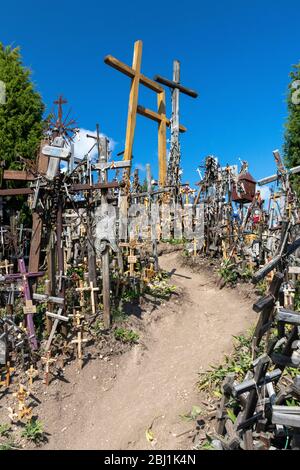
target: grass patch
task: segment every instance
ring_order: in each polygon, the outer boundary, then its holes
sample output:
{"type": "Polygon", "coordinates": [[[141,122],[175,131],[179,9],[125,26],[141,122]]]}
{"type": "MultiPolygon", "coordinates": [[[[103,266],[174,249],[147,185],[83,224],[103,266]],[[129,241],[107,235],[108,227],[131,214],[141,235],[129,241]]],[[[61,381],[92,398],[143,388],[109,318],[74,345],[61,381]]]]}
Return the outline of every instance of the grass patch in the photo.
{"type": "Polygon", "coordinates": [[[255,287],[255,291],[256,291],[258,295],[262,296],[265,295],[268,289],[268,284],[266,280],[264,280],[266,279],[262,280],[258,283],[257,283],[255,287]]]}
{"type": "Polygon", "coordinates": [[[131,302],[139,299],[140,294],[134,290],[132,289],[126,289],[123,293],[121,297],[125,302],[131,302]]]}
{"type": "Polygon", "coordinates": [[[127,316],[123,310],[117,309],[113,309],[112,312],[112,319],[113,323],[120,323],[126,320],[127,318],[127,316]]]}
{"type": "Polygon", "coordinates": [[[181,239],[161,239],[160,242],[163,243],[168,243],[172,245],[180,245],[184,244],[186,240],[183,238],[181,239]]]}
{"type": "Polygon", "coordinates": [[[0,426],[0,436],[3,437],[7,437],[5,438],[9,437],[9,436],[11,429],[11,428],[9,424],[3,424],[1,425],[0,426]]]}
{"type": "Polygon", "coordinates": [[[114,330],[114,337],[118,340],[123,342],[124,343],[129,343],[134,344],[132,343],[137,343],[139,339],[139,334],[134,331],[133,330],[120,327],[114,330]]]}
{"type": "Polygon", "coordinates": [[[3,443],[0,444],[0,451],[6,451],[18,449],[13,441],[9,442],[3,443]]]}
{"type": "Polygon", "coordinates": [[[156,278],[146,287],[146,292],[154,297],[165,299],[169,298],[171,294],[175,292],[176,290],[176,286],[169,284],[166,278],[162,279],[156,278]]]}
{"type": "Polygon", "coordinates": [[[200,379],[198,383],[198,390],[205,391],[213,392],[218,398],[221,391],[222,384],[226,376],[230,373],[234,373],[236,380],[242,381],[245,375],[252,365],[252,349],[251,351],[252,331],[250,331],[244,335],[237,336],[233,336],[234,340],[234,352],[230,355],[225,355],[225,363],[215,366],[213,364],[209,370],[200,374],[200,379]]]}
{"type": "Polygon", "coordinates": [[[234,284],[237,282],[239,275],[238,277],[238,272],[237,272],[235,263],[233,263],[228,259],[223,262],[220,269],[219,268],[218,273],[223,280],[225,284],[234,284]]]}
{"type": "Polygon", "coordinates": [[[229,259],[227,259],[222,262],[220,269],[218,271],[219,276],[223,279],[224,285],[227,284],[234,285],[239,280],[246,282],[251,280],[253,275],[253,271],[248,265],[242,269],[238,267],[236,263],[233,262],[229,259]]]}
{"type": "Polygon", "coordinates": [[[43,441],[45,437],[44,428],[43,423],[40,421],[34,418],[31,419],[31,420],[27,422],[21,436],[25,438],[29,441],[33,442],[37,444],[43,441]]]}
{"type": "Polygon", "coordinates": [[[298,282],[300,281],[296,282],[295,289],[294,308],[295,311],[300,311],[300,282],[298,282]]]}

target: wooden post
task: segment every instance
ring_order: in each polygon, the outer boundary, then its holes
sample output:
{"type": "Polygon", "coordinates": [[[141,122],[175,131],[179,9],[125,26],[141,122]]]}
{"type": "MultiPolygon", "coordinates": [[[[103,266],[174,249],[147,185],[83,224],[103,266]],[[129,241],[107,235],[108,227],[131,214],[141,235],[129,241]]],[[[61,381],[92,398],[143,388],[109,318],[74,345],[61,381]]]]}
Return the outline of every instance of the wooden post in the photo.
{"type": "MultiPolygon", "coordinates": [[[[172,185],[176,185],[176,193],[179,189],[179,179],[180,153],[179,130],[179,90],[177,87],[172,90],[172,107],[171,130],[171,139],[169,160],[168,171],[168,184],[172,185]]],[[[179,84],[180,80],[180,63],[178,60],[174,60],[173,65],[173,81],[179,84]]]]}
{"type": "MultiPolygon", "coordinates": [[[[166,119],[161,119],[158,125],[158,147],[159,169],[159,186],[164,187],[166,183],[167,162],[166,159],[166,119]]],[[[157,95],[158,109],[158,114],[162,115],[162,117],[166,117],[165,90],[157,95]]]]}
{"type": "Polygon", "coordinates": [[[132,160],[132,150],[134,138],[134,134],[136,123],[136,118],[138,101],[138,97],[140,74],[142,54],[142,40],[137,40],[134,45],[134,50],[132,68],[134,72],[134,77],[132,78],[129,97],[127,123],[125,145],[124,160],[132,160]]]}
{"type": "Polygon", "coordinates": [[[256,357],[259,345],[263,336],[266,331],[266,328],[269,328],[269,324],[271,320],[273,314],[275,303],[278,297],[280,288],[284,278],[283,274],[278,272],[274,276],[268,292],[268,295],[259,300],[253,305],[253,309],[257,312],[260,312],[260,316],[259,318],[254,332],[252,341],[253,357],[254,358],[256,357]]]}
{"type": "MultiPolygon", "coordinates": [[[[243,413],[243,421],[245,421],[252,417],[255,411],[258,399],[258,392],[257,388],[253,388],[255,389],[250,390],[247,400],[246,406],[243,413]]],[[[262,355],[259,359],[255,369],[254,380],[256,384],[261,381],[262,378],[265,377],[270,361],[270,358],[266,355],[262,355]]]]}
{"type": "MultiPolygon", "coordinates": [[[[41,248],[42,228],[42,218],[38,212],[33,212],[32,217],[32,235],[30,248],[29,261],[29,265],[28,267],[29,271],[34,272],[38,271],[39,267],[40,252],[41,248]]],[[[37,165],[39,173],[46,174],[49,162],[49,158],[42,153],[42,149],[46,141],[42,141],[39,152],[37,165]]]]}
{"type": "Polygon", "coordinates": [[[110,286],[109,263],[109,246],[106,246],[105,250],[102,254],[102,283],[103,305],[103,317],[104,327],[109,328],[111,324],[110,307],[110,286]]]}
{"type": "MultiPolygon", "coordinates": [[[[89,282],[96,286],[97,284],[96,258],[96,255],[94,247],[94,237],[92,231],[92,225],[90,219],[93,213],[92,211],[88,210],[87,213],[87,244],[88,266],[88,274],[89,282]]],[[[94,304],[98,302],[97,290],[92,292],[93,300],[94,304]]],[[[90,204],[92,200],[90,197],[90,204]]]]}
{"type": "MultiPolygon", "coordinates": [[[[48,296],[52,296],[55,295],[56,277],[55,251],[54,247],[52,243],[53,232],[52,231],[49,238],[49,242],[47,250],[47,265],[48,281],[45,285],[45,291],[48,296]]],[[[50,334],[52,326],[52,321],[50,317],[46,316],[46,329],[48,334],[50,334]]],[[[53,307],[51,302],[48,302],[47,305],[48,310],[52,310],[53,307]]]]}
{"type": "Polygon", "coordinates": [[[44,374],[44,382],[48,387],[49,383],[49,379],[50,369],[51,364],[56,362],[56,360],[55,358],[51,358],[51,352],[50,350],[46,352],[45,356],[41,357],[41,359],[44,365],[45,365],[44,374]]]}

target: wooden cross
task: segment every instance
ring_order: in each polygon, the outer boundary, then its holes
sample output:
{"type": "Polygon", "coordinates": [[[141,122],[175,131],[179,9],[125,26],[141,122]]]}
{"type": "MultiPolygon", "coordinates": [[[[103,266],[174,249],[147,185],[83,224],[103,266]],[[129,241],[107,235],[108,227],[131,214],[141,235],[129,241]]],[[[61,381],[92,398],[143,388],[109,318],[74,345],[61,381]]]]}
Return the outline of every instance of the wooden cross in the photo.
{"type": "Polygon", "coordinates": [[[45,352],[48,352],[50,348],[53,338],[59,323],[59,321],[65,321],[65,322],[69,320],[69,317],[68,317],[61,315],[62,311],[62,308],[59,308],[57,313],[53,313],[48,311],[46,311],[46,315],[51,318],[54,318],[54,323],[53,323],[51,331],[45,347],[45,352]]]}
{"type": "MultiPolygon", "coordinates": [[[[165,91],[159,84],[152,80],[141,74],[142,44],[142,40],[137,40],[134,45],[134,50],[132,68],[110,55],[105,57],[104,62],[114,68],[123,73],[131,78],[131,85],[129,97],[127,123],[125,144],[124,159],[131,162],[135,128],[136,124],[136,115],[138,113],[158,123],[158,147],[159,169],[159,182],[161,186],[165,185],[167,164],[166,159],[166,126],[170,126],[170,120],[166,118],[165,91]],[[157,93],[158,113],[138,105],[138,96],[140,83],[153,91],[157,93]]],[[[178,128],[182,133],[187,130],[183,125],[178,128]]]]}
{"type": "Polygon", "coordinates": [[[10,384],[11,380],[11,376],[12,372],[14,372],[15,369],[12,367],[10,367],[10,362],[8,361],[5,368],[6,369],[5,378],[5,384],[7,388],[10,384]]]}
{"type": "Polygon", "coordinates": [[[96,145],[98,154],[98,159],[100,158],[101,150],[101,139],[100,135],[99,124],[96,124],[96,136],[91,135],[87,134],[86,135],[87,138],[91,138],[95,140],[95,142],[93,146],[90,150],[90,153],[96,145]]]}
{"type": "Polygon", "coordinates": [[[99,288],[93,286],[93,282],[91,280],[89,286],[83,286],[82,280],[80,283],[80,287],[75,289],[77,290],[76,291],[80,292],[81,296],[81,304],[79,305],[83,306],[83,298],[82,296],[84,291],[89,291],[91,296],[91,301],[92,313],[95,314],[96,312],[95,300],[94,293],[95,292],[99,291],[99,288]]]}
{"type": "Polygon", "coordinates": [[[153,263],[150,263],[150,267],[149,268],[145,268],[144,275],[144,282],[149,283],[155,277],[156,273],[153,263]]]}
{"type": "MultiPolygon", "coordinates": [[[[30,394],[22,384],[19,384],[19,388],[18,392],[17,392],[12,395],[18,399],[18,415],[17,415],[19,420],[23,419],[24,417],[29,418],[32,416],[32,408],[26,406],[26,400],[30,394]]],[[[15,415],[12,411],[11,415],[15,418],[15,415]]]]}
{"type": "Polygon", "coordinates": [[[5,233],[8,231],[4,229],[2,225],[0,228],[0,237],[2,247],[4,244],[4,233],[5,233]]]}
{"type": "Polygon", "coordinates": [[[264,178],[257,181],[257,184],[260,186],[276,181],[280,177],[286,177],[287,174],[296,174],[300,172],[300,165],[294,167],[287,170],[284,165],[281,158],[280,154],[278,150],[274,150],[273,153],[278,172],[279,173],[264,178]]]}
{"type": "Polygon", "coordinates": [[[50,368],[51,364],[56,362],[56,358],[51,358],[51,352],[49,349],[46,353],[46,355],[41,357],[41,359],[44,365],[45,365],[44,376],[44,382],[46,385],[47,387],[49,384],[49,378],[50,368]]]}
{"type": "Polygon", "coordinates": [[[134,265],[135,265],[137,261],[137,257],[134,253],[135,250],[144,245],[141,243],[137,243],[136,240],[131,240],[127,243],[125,242],[119,243],[119,246],[129,248],[129,254],[127,260],[127,261],[129,265],[129,273],[130,277],[134,277],[135,276],[134,265]]]}
{"type": "Polygon", "coordinates": [[[13,264],[9,264],[8,260],[6,258],[1,265],[0,263],[0,269],[5,269],[5,273],[8,274],[9,274],[9,269],[7,268],[15,266],[13,264]]]}
{"type": "Polygon", "coordinates": [[[55,303],[61,305],[65,304],[64,303],[64,298],[52,296],[47,294],[42,294],[34,293],[33,295],[33,299],[39,302],[46,302],[55,303]]]}
{"type": "Polygon", "coordinates": [[[293,309],[294,308],[295,290],[295,289],[290,282],[286,283],[285,283],[283,288],[284,300],[284,307],[289,309],[293,309]]]}
{"type": "Polygon", "coordinates": [[[84,293],[85,287],[81,278],[79,281],[79,286],[77,289],[76,287],[76,291],[80,293],[80,307],[83,307],[84,305],[84,293]]]}
{"type": "Polygon", "coordinates": [[[36,310],[35,306],[33,306],[31,298],[31,293],[29,284],[28,279],[43,276],[45,272],[35,272],[37,273],[27,272],[26,269],[24,259],[20,258],[18,262],[20,272],[15,274],[11,274],[5,275],[5,280],[12,281],[21,279],[22,281],[23,292],[25,300],[24,314],[26,315],[26,322],[30,345],[33,350],[35,350],[38,348],[33,319],[33,314],[36,310]]]}
{"type": "Polygon", "coordinates": [[[60,95],[57,100],[54,101],[54,104],[58,105],[58,118],[56,123],[59,128],[62,124],[62,116],[63,114],[62,105],[67,103],[67,100],[63,98],[64,97],[60,95]]]}
{"type": "Polygon", "coordinates": [[[167,184],[179,186],[180,180],[180,176],[179,172],[180,168],[180,153],[179,132],[180,128],[179,119],[179,93],[181,92],[191,97],[196,98],[198,93],[181,85],[180,82],[180,62],[176,59],[173,63],[173,80],[168,80],[159,75],[154,76],[154,80],[168,87],[172,90],[172,107],[171,130],[171,137],[170,154],[167,174],[168,178],[167,184]]]}
{"type": "Polygon", "coordinates": [[[32,364],[29,369],[25,372],[29,379],[29,384],[31,387],[33,383],[33,379],[38,375],[38,371],[35,369],[34,368],[32,364]]]}
{"type": "Polygon", "coordinates": [[[77,331],[77,339],[73,339],[70,344],[77,344],[77,355],[79,368],[81,369],[83,364],[82,347],[82,343],[87,342],[87,339],[83,339],[83,333],[82,329],[83,327],[82,320],[84,317],[84,315],[81,315],[79,311],[75,311],[77,312],[69,317],[73,317],[73,319],[75,328],[77,331]]]}

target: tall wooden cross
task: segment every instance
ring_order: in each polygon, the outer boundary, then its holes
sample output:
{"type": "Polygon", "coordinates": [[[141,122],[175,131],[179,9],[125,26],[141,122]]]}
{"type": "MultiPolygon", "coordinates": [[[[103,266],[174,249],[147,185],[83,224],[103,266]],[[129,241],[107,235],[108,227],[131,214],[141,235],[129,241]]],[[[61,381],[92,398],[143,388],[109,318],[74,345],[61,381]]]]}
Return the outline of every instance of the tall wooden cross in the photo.
{"type": "MultiPolygon", "coordinates": [[[[166,127],[170,126],[171,122],[166,116],[165,91],[159,84],[143,75],[141,72],[142,46],[142,40],[137,40],[134,45],[134,50],[132,68],[110,55],[105,57],[104,62],[131,78],[131,85],[129,99],[127,122],[124,157],[124,160],[132,161],[132,152],[136,122],[136,117],[137,113],[157,122],[158,124],[158,147],[159,169],[159,182],[161,186],[165,186],[166,180],[167,163],[166,154],[166,127]],[[140,83],[153,91],[157,93],[158,112],[156,112],[138,105],[138,95],[140,83]]],[[[180,125],[178,130],[185,132],[186,128],[180,125]]]]}
{"type": "Polygon", "coordinates": [[[168,87],[172,90],[172,106],[171,129],[171,141],[169,161],[167,175],[168,184],[179,186],[180,180],[179,174],[180,158],[180,153],[179,132],[180,128],[179,119],[179,93],[181,92],[191,97],[195,98],[199,95],[196,91],[186,88],[180,84],[180,63],[178,60],[174,60],[173,65],[173,81],[166,79],[159,75],[154,76],[154,80],[168,87]]]}

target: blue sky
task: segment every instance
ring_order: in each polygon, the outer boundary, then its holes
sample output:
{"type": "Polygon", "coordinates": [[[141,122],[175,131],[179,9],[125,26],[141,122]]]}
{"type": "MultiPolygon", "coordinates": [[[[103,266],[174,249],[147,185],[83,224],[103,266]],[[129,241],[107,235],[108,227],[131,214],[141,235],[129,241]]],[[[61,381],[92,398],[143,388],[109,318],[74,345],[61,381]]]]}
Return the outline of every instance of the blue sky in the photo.
{"type": "MultiPolygon", "coordinates": [[[[96,121],[100,124],[101,130],[116,141],[115,153],[124,149],[129,87],[129,78],[103,63],[104,55],[110,54],[131,65],[134,40],[143,39],[142,73],[150,77],[160,74],[171,78],[173,58],[181,61],[181,80],[183,84],[198,91],[200,96],[195,100],[186,96],[181,97],[181,122],[189,129],[181,139],[184,180],[192,183],[199,179],[195,169],[209,153],[216,155],[224,165],[238,163],[238,157],[248,160],[252,174],[258,178],[274,173],[272,150],[282,147],[286,109],[286,93],[292,65],[300,61],[300,29],[299,24],[300,0],[252,0],[180,1],[152,3],[136,1],[64,1],[57,3],[18,0],[0,5],[1,28],[0,39],[4,44],[21,45],[24,64],[31,68],[35,84],[50,112],[53,100],[61,93],[68,99],[79,127],[94,131],[96,121]]],[[[150,161],[156,176],[157,172],[157,124],[140,116],[137,120],[134,149],[134,163],[141,166],[150,161]]],[[[156,95],[150,90],[141,88],[139,103],[152,109],[156,108],[156,95]]],[[[167,90],[168,110],[170,114],[170,95],[167,90]]]]}

